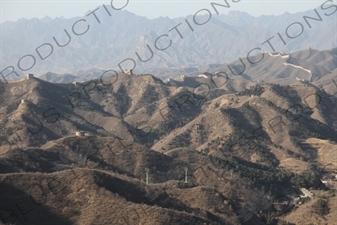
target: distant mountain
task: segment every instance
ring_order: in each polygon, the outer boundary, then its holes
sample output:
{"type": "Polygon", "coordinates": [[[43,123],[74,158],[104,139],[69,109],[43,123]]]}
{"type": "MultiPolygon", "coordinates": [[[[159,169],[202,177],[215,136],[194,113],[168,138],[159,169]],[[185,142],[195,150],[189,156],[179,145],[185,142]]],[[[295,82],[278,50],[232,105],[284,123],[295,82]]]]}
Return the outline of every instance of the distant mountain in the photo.
{"type": "MultiPolygon", "coordinates": [[[[335,31],[336,14],[326,4],[324,10],[319,8],[301,13],[292,14],[286,13],[279,16],[266,16],[254,17],[242,12],[230,12],[226,15],[219,15],[213,14],[209,22],[201,26],[193,23],[193,16],[173,19],[166,18],[148,19],[126,11],[111,11],[110,17],[101,6],[97,13],[100,23],[92,15],[67,19],[60,18],[52,19],[48,18],[40,19],[22,19],[15,22],[6,22],[1,24],[2,33],[1,70],[13,65],[19,73],[33,73],[38,76],[48,72],[72,74],[79,70],[87,70],[93,68],[114,69],[120,71],[118,64],[125,59],[130,58],[134,59],[136,63],[135,73],[151,73],[155,70],[179,69],[193,67],[198,69],[204,65],[219,64],[236,60],[240,57],[246,57],[248,52],[254,48],[259,47],[270,52],[274,50],[265,41],[273,37],[270,41],[276,52],[290,53],[310,47],[319,50],[331,49],[337,46],[335,36],[330,33],[335,31]],[[172,44],[166,51],[160,51],[155,48],[154,44],[157,38],[166,33],[168,37],[162,36],[158,42],[158,48],[165,48],[171,38],[172,44]],[[73,34],[72,28],[75,22],[85,17],[86,22],[77,22],[76,27],[76,33],[84,32],[89,24],[89,29],[85,34],[78,36],[73,34]],[[20,58],[31,53],[37,61],[33,66],[33,57],[27,56],[19,62],[22,68],[34,67],[26,71],[21,71],[17,65],[20,58]],[[69,44],[63,47],[58,47],[53,39],[54,36],[60,45],[65,45],[69,39],[66,35],[64,29],[69,33],[71,39],[69,44]],[[287,37],[301,31],[300,23],[303,27],[303,33],[297,38],[292,39],[287,37]],[[37,54],[36,49],[37,47],[42,57],[49,57],[42,61],[37,54]],[[321,17],[321,21],[310,19],[305,20],[304,16],[315,18],[321,17]],[[174,28],[178,25],[182,38],[174,28]],[[287,44],[285,45],[278,36],[278,32],[287,44]],[[151,47],[153,54],[153,59],[147,45],[151,47]],[[141,62],[136,55],[136,51],[142,60],[147,62],[141,62]],[[186,24],[185,19],[189,22],[193,30],[186,24]],[[46,43],[53,45],[53,52],[50,46],[46,43]]],[[[121,65],[125,68],[133,66],[133,62],[129,60],[121,65]]],[[[195,21],[207,21],[207,16],[197,16],[195,21]]],[[[255,50],[251,55],[258,54],[255,50]]],[[[219,13],[226,13],[224,10],[219,13]]]]}
{"type": "Polygon", "coordinates": [[[63,75],[52,73],[53,72],[49,72],[45,74],[44,74],[41,76],[40,77],[41,79],[54,82],[55,83],[67,83],[75,81],[75,80],[79,78],[75,76],[70,74],[61,74],[63,75]]]}
{"type": "Polygon", "coordinates": [[[234,62],[225,64],[217,67],[209,67],[206,71],[213,73],[220,71],[225,72],[229,78],[237,78],[252,81],[259,81],[257,80],[273,83],[293,83],[296,79],[304,80],[308,82],[316,82],[328,75],[331,74],[331,80],[333,77],[333,72],[337,67],[337,48],[327,50],[319,51],[309,48],[307,49],[288,54],[265,52],[249,58],[242,58],[242,61],[238,60],[234,62]],[[257,63],[250,63],[255,62],[257,63]]]}
{"type": "MultiPolygon", "coordinates": [[[[337,78],[336,70],[337,66],[337,48],[320,51],[308,48],[289,54],[265,52],[249,58],[250,61],[257,62],[252,64],[247,58],[242,58],[242,62],[239,60],[222,64],[217,64],[207,65],[197,68],[193,67],[185,68],[175,68],[171,69],[167,68],[163,69],[164,68],[149,69],[155,76],[160,78],[165,81],[171,79],[170,83],[177,85],[193,86],[196,83],[188,80],[195,79],[190,77],[203,76],[208,73],[213,74],[220,71],[222,76],[226,76],[230,79],[235,79],[244,80],[250,82],[265,82],[283,84],[290,84],[297,80],[302,80],[322,86],[330,85],[332,80],[337,78]],[[182,77],[185,77],[184,82],[182,82],[182,77]]],[[[105,76],[114,74],[112,71],[105,74],[106,70],[95,68],[92,69],[79,71],[70,76],[69,74],[54,74],[48,73],[41,76],[40,78],[50,82],[54,82],[58,83],[76,81],[86,81],[92,79],[99,79],[103,75],[105,76]]]]}

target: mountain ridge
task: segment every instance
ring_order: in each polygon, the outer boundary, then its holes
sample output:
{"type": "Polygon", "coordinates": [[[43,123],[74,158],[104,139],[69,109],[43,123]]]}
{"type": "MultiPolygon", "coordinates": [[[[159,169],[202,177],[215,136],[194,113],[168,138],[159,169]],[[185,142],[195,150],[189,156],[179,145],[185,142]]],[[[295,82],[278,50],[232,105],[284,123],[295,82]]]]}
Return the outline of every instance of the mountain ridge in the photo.
{"type": "MultiPolygon", "coordinates": [[[[131,57],[137,61],[136,73],[143,73],[152,68],[169,67],[200,67],[200,65],[215,64],[230,60],[234,60],[247,54],[253,46],[258,46],[269,38],[280,33],[285,38],[281,31],[291,24],[291,21],[301,19],[299,23],[305,24],[305,20],[301,17],[309,15],[315,18],[312,10],[301,13],[272,17],[267,17],[275,25],[266,27],[263,22],[266,18],[259,18],[249,17],[250,23],[244,27],[239,24],[234,25],[225,21],[232,21],[230,15],[213,16],[207,24],[202,26],[193,25],[193,32],[184,20],[177,19],[161,18],[150,20],[122,10],[111,14],[111,16],[100,14],[100,24],[92,17],[87,17],[90,28],[87,33],[85,24],[79,22],[77,30],[84,30],[85,34],[81,36],[72,35],[69,46],[58,48],[53,41],[51,33],[59,42],[67,43],[64,32],[66,28],[70,34],[73,25],[79,17],[62,20],[60,18],[44,22],[37,19],[25,21],[6,23],[2,24],[3,34],[1,38],[3,43],[2,64],[3,69],[11,65],[16,65],[23,52],[34,54],[37,62],[32,72],[36,74],[44,72],[67,73],[82,69],[89,69],[95,66],[107,69],[117,69],[118,64],[124,59],[131,57]],[[150,54],[138,37],[147,36],[153,45],[155,38],[163,34],[168,34],[172,40],[172,47],[164,51],[158,51],[152,47],[156,52],[154,58],[147,62],[141,62],[134,53],[141,49],[140,55],[150,54]],[[41,62],[33,48],[39,48],[44,57],[49,57],[41,62]],[[54,45],[53,53],[49,56],[51,50],[49,45],[40,46],[44,43],[54,45]],[[183,39],[173,28],[180,24],[179,28],[183,39]],[[21,32],[28,34],[23,39],[16,34],[21,32]],[[199,48],[205,43],[209,43],[207,47],[199,48]],[[219,52],[227,52],[224,54],[219,56],[219,52]],[[258,23],[258,29],[253,25],[258,23]],[[234,44],[234,39],[239,49],[234,44]],[[281,19],[285,16],[289,19],[281,19]],[[24,31],[29,27],[30,31],[24,31]]],[[[288,40],[286,47],[280,40],[273,46],[278,51],[289,53],[310,47],[320,50],[330,49],[336,47],[336,42],[332,35],[326,35],[334,25],[335,13],[321,14],[327,9],[322,7],[314,10],[322,17],[322,21],[309,20],[312,28],[304,28],[302,37],[288,40]]],[[[22,68],[30,68],[32,57],[21,61],[22,68]]],[[[188,16],[187,20],[191,22],[192,16],[188,16]]],[[[267,43],[263,48],[269,48],[267,43]]],[[[196,16],[200,19],[205,16],[196,16]]],[[[19,68],[15,69],[20,73],[19,68]]]]}

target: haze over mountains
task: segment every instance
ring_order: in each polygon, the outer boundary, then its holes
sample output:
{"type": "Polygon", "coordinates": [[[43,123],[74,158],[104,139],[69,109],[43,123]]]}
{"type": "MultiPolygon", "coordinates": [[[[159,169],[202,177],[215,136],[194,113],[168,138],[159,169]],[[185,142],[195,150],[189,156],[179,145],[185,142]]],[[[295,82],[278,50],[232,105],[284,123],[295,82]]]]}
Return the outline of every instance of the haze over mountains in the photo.
{"type": "MultiPolygon", "coordinates": [[[[27,71],[39,75],[47,72],[60,73],[73,73],[80,70],[87,70],[93,68],[114,69],[119,71],[118,64],[126,58],[133,58],[136,62],[135,73],[151,73],[174,69],[181,69],[193,67],[197,69],[210,64],[221,64],[236,60],[240,57],[246,57],[248,52],[257,47],[270,52],[277,52],[290,53],[310,47],[317,50],[327,50],[336,47],[336,18],[333,7],[326,4],[321,7],[301,13],[292,14],[286,13],[279,16],[266,16],[254,17],[242,12],[232,11],[224,7],[217,7],[218,12],[222,15],[217,15],[213,8],[208,9],[213,14],[210,20],[202,26],[195,23],[202,23],[208,20],[209,15],[171,19],[164,17],[151,20],[126,11],[110,11],[111,18],[102,6],[96,13],[98,21],[93,15],[88,13],[82,17],[67,19],[58,18],[54,19],[47,18],[41,19],[21,19],[16,22],[6,22],[2,24],[2,32],[1,39],[2,43],[1,68],[4,69],[8,66],[14,66],[18,72],[22,72],[17,67],[19,59],[27,54],[32,54],[36,59],[36,63],[32,69],[27,71]],[[164,51],[157,50],[154,45],[157,38],[165,33],[169,37],[162,37],[158,43],[158,48],[165,48],[171,38],[173,44],[164,51]],[[52,52],[50,56],[44,60],[40,59],[35,49],[46,43],[53,45],[53,52],[48,44],[39,48],[40,54],[45,57],[52,52]],[[64,30],[65,28],[69,34],[71,39],[70,43],[63,47],[58,47],[53,39],[54,36],[61,46],[69,42],[64,30]],[[148,44],[154,53],[149,61],[141,62],[135,54],[136,51],[144,61],[152,56],[146,44],[148,44]],[[286,36],[290,34],[295,36],[301,32],[300,23],[303,28],[303,32],[299,37],[292,39],[286,36]],[[85,34],[78,36],[73,34],[73,28],[78,34],[86,31],[87,25],[91,26],[85,34]],[[80,19],[85,19],[87,22],[78,22],[75,29],[72,25],[80,19]],[[287,44],[285,45],[278,36],[278,32],[287,44]],[[189,22],[193,30],[188,25],[185,19],[189,22]],[[269,46],[267,39],[274,47],[269,46]]],[[[20,62],[23,69],[32,66],[32,58],[27,57],[20,62]]],[[[132,67],[133,63],[129,62],[122,67],[132,67]]],[[[258,54],[255,50],[251,55],[258,54]]]]}
{"type": "MultiPolygon", "coordinates": [[[[165,70],[157,69],[152,70],[156,76],[167,82],[169,78],[171,83],[192,86],[197,83],[188,81],[188,77],[203,76],[208,73],[212,73],[221,72],[222,76],[228,77],[228,79],[235,79],[244,80],[250,82],[265,82],[283,84],[291,84],[297,80],[304,80],[310,82],[318,87],[324,87],[327,93],[334,94],[334,83],[330,82],[336,77],[337,53],[337,48],[319,51],[310,48],[290,54],[285,54],[265,52],[249,58],[242,58],[242,63],[239,59],[228,64],[223,64],[203,66],[199,69],[195,68],[177,69],[167,69],[165,70]],[[252,64],[248,60],[259,63],[252,64]]],[[[39,77],[42,79],[50,82],[59,83],[66,83],[76,81],[84,82],[93,79],[99,79],[107,71],[100,69],[93,69],[79,71],[73,74],[57,74],[49,72],[39,77]]],[[[113,72],[109,72],[107,75],[113,74],[113,72]]]]}
{"type": "MultiPolygon", "coordinates": [[[[61,48],[55,47],[52,36],[65,43],[63,29],[71,30],[74,23],[83,17],[64,19],[21,20],[2,24],[4,49],[1,63],[16,66],[18,59],[44,43],[53,43],[55,50],[46,60],[38,61],[31,72],[37,76],[13,76],[14,80],[0,78],[0,224],[72,224],[99,225],[103,224],[190,225],[284,225],[337,224],[337,189],[337,50],[334,35],[336,13],[326,16],[334,11],[320,8],[306,12],[254,18],[245,13],[231,12],[227,15],[213,15],[211,20],[202,26],[193,25],[194,31],[189,28],[184,18],[161,18],[150,20],[125,11],[98,14],[100,23],[92,16],[86,18],[91,29],[82,36],[72,37],[70,44],[61,48]],[[119,70],[116,64],[128,57],[135,57],[135,50],[145,57],[147,44],[152,46],[158,36],[167,33],[180,22],[182,38],[172,31],[172,46],[163,52],[155,51],[153,58],[147,62],[137,64],[134,74],[104,72],[109,69],[119,70]],[[264,49],[261,43],[281,32],[297,20],[304,26],[303,34],[284,45],[281,41],[275,42],[275,53],[270,48],[247,57],[248,52],[257,46],[264,49]],[[323,21],[309,20],[313,28],[309,28],[302,16],[315,17],[316,11],[322,16],[323,21]],[[19,31],[25,35],[14,35],[19,31]]],[[[205,21],[206,16],[198,16],[196,21],[205,21]]],[[[82,24],[77,28],[85,30],[86,26],[82,24]]],[[[193,16],[188,16],[188,21],[193,22],[193,16]]]]}

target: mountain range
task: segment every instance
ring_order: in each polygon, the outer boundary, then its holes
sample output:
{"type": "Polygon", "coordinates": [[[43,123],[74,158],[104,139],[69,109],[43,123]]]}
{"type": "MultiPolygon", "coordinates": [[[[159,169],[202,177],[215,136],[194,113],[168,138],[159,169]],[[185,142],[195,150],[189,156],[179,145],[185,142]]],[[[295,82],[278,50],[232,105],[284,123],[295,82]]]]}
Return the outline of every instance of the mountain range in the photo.
{"type": "MultiPolygon", "coordinates": [[[[77,17],[68,19],[60,18],[52,19],[48,17],[41,19],[21,19],[15,22],[5,22],[1,24],[2,31],[1,38],[2,45],[1,58],[1,71],[12,65],[21,76],[25,73],[33,73],[39,76],[48,72],[61,74],[66,73],[74,74],[81,70],[98,69],[113,69],[120,72],[119,63],[128,58],[132,58],[134,62],[129,60],[121,65],[124,69],[136,65],[134,73],[159,73],[175,69],[184,70],[191,68],[201,69],[203,66],[223,64],[246,56],[252,49],[257,48],[271,52],[279,52],[288,54],[309,48],[320,50],[328,50],[336,47],[336,14],[333,10],[334,6],[323,3],[321,7],[301,13],[254,17],[244,12],[234,11],[227,12],[225,8],[216,8],[220,15],[213,13],[210,19],[205,15],[190,16],[172,19],[165,17],[154,19],[138,16],[125,10],[119,11],[110,11],[111,16],[105,12],[101,6],[97,14],[97,20],[90,11],[82,17],[77,17]],[[196,25],[202,21],[209,21],[203,25],[196,25]],[[169,45],[169,40],[173,41],[166,50],[160,51],[169,45]],[[147,46],[148,44],[153,52],[153,58],[147,46]],[[84,35],[75,35],[73,31],[84,35]],[[143,62],[134,53],[138,53],[143,62]],[[299,32],[299,37],[289,38],[296,36],[299,32]],[[64,33],[68,31],[69,37],[64,33]],[[18,69],[18,63],[22,69],[18,69]],[[65,47],[59,47],[56,42],[60,45],[65,47]],[[155,41],[160,37],[159,42],[155,41]]],[[[257,55],[259,51],[253,51],[251,55],[257,55]]],[[[4,74],[9,73],[8,68],[4,74]]]]}
{"type": "Polygon", "coordinates": [[[25,19],[1,24],[1,38],[2,44],[0,88],[0,224],[86,224],[206,225],[286,225],[337,224],[337,190],[337,77],[336,14],[327,0],[321,7],[301,13],[254,17],[242,12],[230,11],[226,16],[224,6],[208,20],[207,14],[173,19],[167,18],[148,19],[125,11],[106,11],[101,5],[95,18],[90,10],[82,17],[67,19],[61,18],[25,19]],[[171,38],[173,44],[166,50],[155,50],[156,39],[161,36],[158,46],[165,48],[165,38],[171,38]],[[136,52],[144,59],[150,56],[147,45],[154,50],[154,57],[144,62],[137,60],[136,52]],[[17,67],[28,68],[34,56],[37,61],[32,68],[20,72],[17,67]],[[11,71],[11,64],[19,74],[6,77],[11,71]],[[120,70],[132,68],[133,59],[137,66],[129,73],[120,70]],[[71,32],[71,40],[68,45],[65,32],[71,32]],[[130,57],[123,65],[120,69],[118,63],[130,57]],[[84,35],[74,35],[87,29],[84,35]],[[55,40],[65,47],[58,48],[55,40]],[[303,32],[295,37],[302,26],[303,32]]]}
{"type": "MultiPolygon", "coordinates": [[[[139,75],[120,74],[84,82],[64,83],[52,83],[33,77],[1,84],[1,126],[0,189],[6,196],[1,195],[0,212],[4,223],[23,224],[44,224],[46,219],[50,218],[50,224],[138,224],[285,224],[305,224],[299,215],[308,214],[305,218],[318,223],[326,220],[332,223],[336,220],[335,194],[332,188],[321,182],[329,174],[333,174],[337,169],[336,153],[337,139],[336,97],[306,81],[296,80],[289,84],[277,84],[250,81],[243,79],[228,79],[220,74],[207,73],[203,76],[189,77],[164,83],[161,79],[149,74],[139,75]],[[303,187],[312,189],[317,197],[307,203],[305,198],[298,204],[290,200],[291,190],[298,190],[303,187]],[[321,213],[321,206],[325,201],[330,211],[321,213]],[[329,196],[328,202],[323,196],[329,196]]],[[[270,56],[270,60],[274,59],[283,58],[270,56]]]]}

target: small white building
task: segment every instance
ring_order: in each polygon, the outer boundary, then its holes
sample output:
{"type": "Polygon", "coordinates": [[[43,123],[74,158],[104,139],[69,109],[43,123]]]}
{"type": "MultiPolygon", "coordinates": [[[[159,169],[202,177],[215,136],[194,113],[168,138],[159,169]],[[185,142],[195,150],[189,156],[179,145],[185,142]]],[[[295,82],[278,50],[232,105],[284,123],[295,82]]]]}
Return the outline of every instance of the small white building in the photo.
{"type": "Polygon", "coordinates": [[[23,99],[21,99],[21,104],[24,104],[25,102],[25,100],[23,99]]]}

